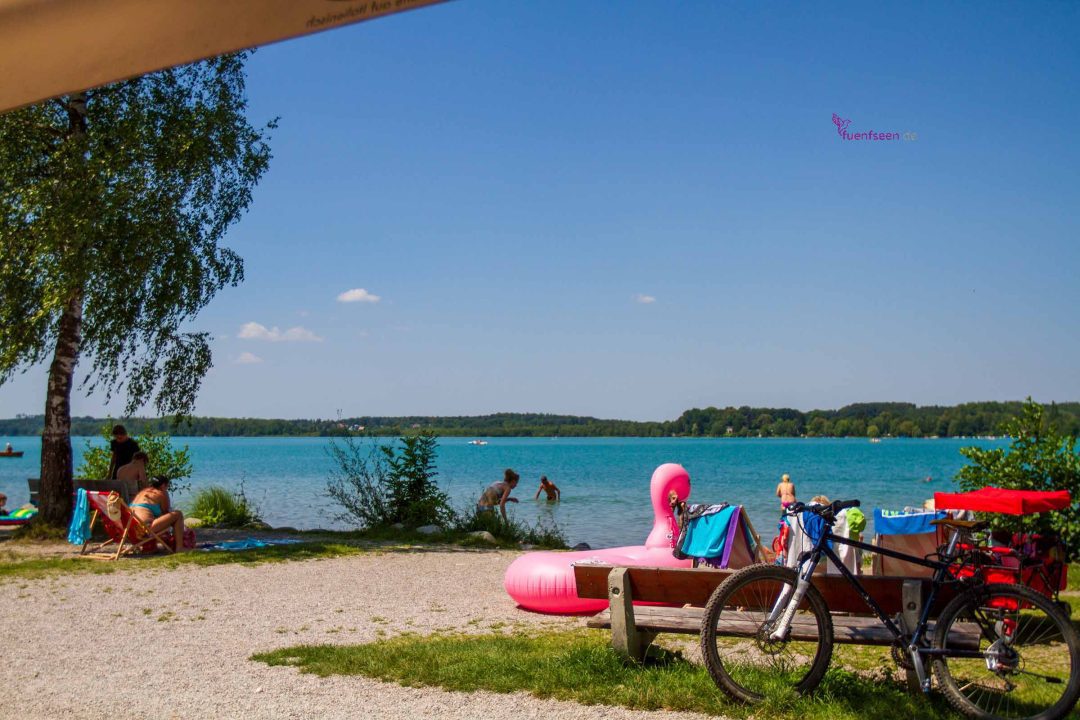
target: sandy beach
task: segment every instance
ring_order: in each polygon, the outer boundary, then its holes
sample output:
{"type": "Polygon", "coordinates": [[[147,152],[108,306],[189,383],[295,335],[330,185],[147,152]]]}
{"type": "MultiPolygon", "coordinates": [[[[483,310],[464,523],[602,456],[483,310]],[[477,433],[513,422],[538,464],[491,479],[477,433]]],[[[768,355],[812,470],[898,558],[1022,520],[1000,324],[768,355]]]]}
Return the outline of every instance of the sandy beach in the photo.
{"type": "Polygon", "coordinates": [[[498,623],[556,628],[581,626],[584,620],[537,615],[517,609],[502,588],[503,571],[518,553],[502,551],[413,549],[375,552],[346,558],[250,565],[140,569],[136,561],[117,573],[56,575],[41,579],[8,579],[0,587],[5,662],[0,665],[0,684],[7,699],[0,706],[0,717],[29,719],[145,717],[164,718],[493,718],[511,720],[534,718],[698,718],[688,713],[645,712],[538,699],[525,694],[453,693],[431,688],[405,688],[360,677],[319,677],[250,660],[251,653],[300,644],[356,644],[407,631],[426,633],[449,629],[487,633],[498,623]]]}

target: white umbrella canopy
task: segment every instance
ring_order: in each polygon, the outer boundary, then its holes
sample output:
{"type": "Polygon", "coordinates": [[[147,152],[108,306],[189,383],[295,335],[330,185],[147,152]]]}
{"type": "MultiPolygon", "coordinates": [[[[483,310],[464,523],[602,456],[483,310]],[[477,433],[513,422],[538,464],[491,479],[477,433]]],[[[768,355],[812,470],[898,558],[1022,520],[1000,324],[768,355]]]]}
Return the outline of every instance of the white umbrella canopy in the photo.
{"type": "Polygon", "coordinates": [[[0,0],[0,112],[184,63],[438,3],[445,0],[0,0]]]}

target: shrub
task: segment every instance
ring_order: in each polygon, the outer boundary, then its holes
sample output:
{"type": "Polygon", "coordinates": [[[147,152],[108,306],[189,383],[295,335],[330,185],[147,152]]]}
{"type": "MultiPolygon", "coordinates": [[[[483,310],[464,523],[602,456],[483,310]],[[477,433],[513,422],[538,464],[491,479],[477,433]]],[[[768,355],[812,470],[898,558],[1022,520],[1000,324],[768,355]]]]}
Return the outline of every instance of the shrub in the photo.
{"type": "Polygon", "coordinates": [[[401,436],[395,444],[381,445],[370,435],[366,440],[347,434],[339,439],[332,438],[327,451],[333,463],[326,491],[344,510],[338,519],[368,528],[401,523],[412,527],[430,524],[446,525],[455,518],[447,496],[436,484],[435,458],[437,450],[437,437],[427,431],[415,435],[401,436]]]}
{"type": "MultiPolygon", "coordinates": [[[[140,449],[148,455],[147,476],[152,477],[160,475],[170,478],[170,492],[182,492],[188,489],[189,483],[185,481],[192,473],[189,450],[186,445],[179,449],[172,446],[171,437],[166,433],[147,432],[134,437],[140,449]]],[[[103,479],[107,477],[111,458],[110,445],[113,424],[111,420],[102,426],[101,435],[104,440],[104,445],[94,445],[92,439],[86,441],[82,462],[76,472],[76,476],[95,479],[103,479]]]]}
{"type": "Polygon", "coordinates": [[[489,531],[498,541],[516,543],[526,543],[553,549],[563,549],[568,546],[562,530],[554,523],[540,520],[531,528],[511,515],[505,520],[496,512],[481,512],[474,509],[470,512],[457,514],[454,530],[464,533],[479,531],[489,531]]]}
{"type": "Polygon", "coordinates": [[[205,525],[218,527],[237,528],[262,524],[262,520],[257,510],[245,494],[242,483],[239,489],[235,494],[220,486],[210,486],[197,491],[187,511],[190,516],[199,518],[205,525]]]}
{"type": "MultiPolygon", "coordinates": [[[[957,473],[957,480],[962,490],[969,491],[988,486],[1025,490],[1068,490],[1075,501],[1080,495],[1080,455],[1076,450],[1076,437],[1060,435],[1045,416],[1043,407],[1029,397],[1018,416],[1004,423],[1000,431],[1013,439],[1008,449],[986,449],[965,446],[960,452],[972,462],[957,473]]],[[[1073,506],[1065,510],[1020,517],[992,514],[987,516],[995,529],[1014,531],[1019,528],[1031,532],[1057,532],[1065,544],[1069,557],[1076,557],[1080,552],[1080,507],[1074,502],[1073,506]]]]}

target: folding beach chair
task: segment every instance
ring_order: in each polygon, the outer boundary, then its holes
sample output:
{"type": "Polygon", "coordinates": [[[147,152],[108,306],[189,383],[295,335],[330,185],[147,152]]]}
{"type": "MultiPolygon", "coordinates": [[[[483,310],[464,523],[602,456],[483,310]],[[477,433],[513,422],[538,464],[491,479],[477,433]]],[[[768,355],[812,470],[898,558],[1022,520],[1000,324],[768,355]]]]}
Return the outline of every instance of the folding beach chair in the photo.
{"type": "Polygon", "coordinates": [[[118,546],[112,560],[118,559],[122,554],[153,551],[158,543],[170,553],[175,552],[172,545],[166,538],[166,534],[153,531],[133,514],[128,506],[117,492],[87,491],[87,499],[93,511],[90,523],[91,530],[99,517],[110,539],[88,550],[89,540],[84,544],[80,554],[94,553],[114,543],[118,546]]]}

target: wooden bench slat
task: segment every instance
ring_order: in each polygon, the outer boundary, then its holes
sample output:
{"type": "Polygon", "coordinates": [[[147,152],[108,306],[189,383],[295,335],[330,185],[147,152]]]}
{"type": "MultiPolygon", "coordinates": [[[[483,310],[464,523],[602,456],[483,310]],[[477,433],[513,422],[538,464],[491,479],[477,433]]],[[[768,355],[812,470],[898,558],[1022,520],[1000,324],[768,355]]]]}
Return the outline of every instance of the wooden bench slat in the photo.
{"type": "MultiPolygon", "coordinates": [[[[714,590],[735,571],[700,568],[651,568],[633,567],[629,576],[632,594],[635,601],[704,607],[714,590]]],[[[814,575],[813,582],[825,599],[830,611],[863,614],[868,614],[870,610],[855,588],[842,576],[814,575]]],[[[895,615],[903,610],[903,582],[911,578],[893,577],[859,576],[860,582],[888,616],[895,615]]],[[[613,566],[599,565],[575,565],[574,570],[578,596],[584,598],[608,599],[608,575],[613,566]]],[[[936,615],[956,593],[950,586],[940,588],[931,612],[936,615]]],[[[930,580],[922,580],[924,599],[928,593],[930,580]]]]}

